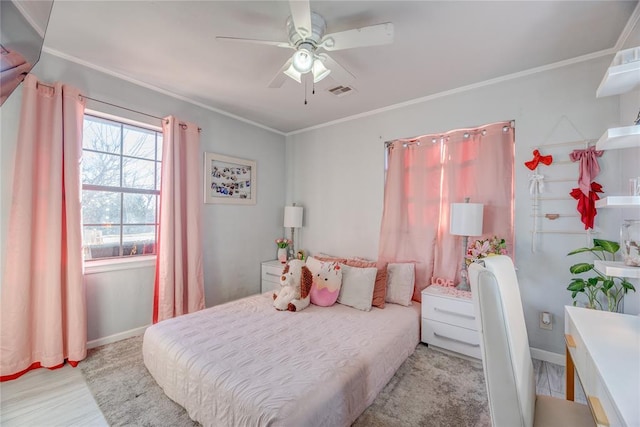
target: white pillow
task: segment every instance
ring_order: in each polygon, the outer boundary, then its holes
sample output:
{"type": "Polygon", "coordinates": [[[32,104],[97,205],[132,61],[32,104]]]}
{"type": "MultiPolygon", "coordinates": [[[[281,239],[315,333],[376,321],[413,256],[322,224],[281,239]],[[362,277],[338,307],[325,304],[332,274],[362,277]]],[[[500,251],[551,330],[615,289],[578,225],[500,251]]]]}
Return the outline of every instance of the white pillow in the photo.
{"type": "Polygon", "coordinates": [[[415,267],[413,263],[389,263],[387,267],[387,287],[385,301],[410,307],[414,289],[415,275],[415,267]]]}
{"type": "Polygon", "coordinates": [[[365,268],[351,267],[341,263],[342,273],[342,285],[337,302],[360,310],[367,311],[371,311],[372,300],[377,272],[377,268],[373,267],[365,268]]]}

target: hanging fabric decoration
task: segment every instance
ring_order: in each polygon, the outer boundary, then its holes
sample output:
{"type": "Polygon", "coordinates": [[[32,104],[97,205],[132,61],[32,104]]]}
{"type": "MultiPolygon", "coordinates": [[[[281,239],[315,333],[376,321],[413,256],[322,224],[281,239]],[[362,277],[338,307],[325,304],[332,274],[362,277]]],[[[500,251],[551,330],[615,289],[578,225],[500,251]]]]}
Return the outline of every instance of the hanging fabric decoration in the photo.
{"type": "Polygon", "coordinates": [[[590,190],[588,195],[584,194],[581,188],[574,188],[570,193],[571,196],[578,201],[577,209],[581,216],[581,220],[585,226],[585,230],[592,229],[594,228],[594,220],[597,213],[595,206],[595,202],[600,199],[597,193],[603,193],[602,186],[595,181],[590,184],[590,190]]]}
{"type": "Polygon", "coordinates": [[[545,165],[550,165],[553,160],[553,155],[541,155],[538,149],[533,151],[533,159],[529,161],[525,162],[525,166],[531,170],[535,170],[538,166],[540,162],[545,165]]]}
{"type": "Polygon", "coordinates": [[[530,186],[530,194],[533,196],[537,195],[543,192],[544,190],[544,175],[538,174],[533,174],[529,176],[530,186]]]}
{"type": "Polygon", "coordinates": [[[539,196],[544,190],[544,175],[538,173],[538,167],[540,164],[549,166],[553,160],[553,155],[542,155],[538,149],[534,149],[533,152],[533,156],[532,160],[525,162],[525,166],[535,172],[529,176],[530,186],[530,193],[533,198],[532,208],[533,224],[532,246],[531,249],[534,254],[536,251],[535,243],[538,229],[539,205],[539,196]]]}
{"type": "Polygon", "coordinates": [[[603,151],[595,150],[595,146],[591,146],[587,148],[579,150],[574,150],[570,155],[571,161],[575,162],[579,161],[580,163],[578,184],[580,189],[585,196],[589,196],[590,186],[592,182],[600,172],[600,168],[596,157],[602,157],[603,151]]]}

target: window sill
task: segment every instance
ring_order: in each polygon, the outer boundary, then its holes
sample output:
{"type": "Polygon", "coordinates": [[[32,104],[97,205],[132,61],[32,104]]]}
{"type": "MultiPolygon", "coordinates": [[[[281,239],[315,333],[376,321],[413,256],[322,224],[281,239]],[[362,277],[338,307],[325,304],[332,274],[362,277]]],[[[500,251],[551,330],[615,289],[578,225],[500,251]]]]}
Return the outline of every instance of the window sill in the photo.
{"type": "Polygon", "coordinates": [[[88,261],[84,263],[84,274],[87,275],[113,271],[143,268],[154,267],[156,262],[156,255],[149,255],[147,256],[140,256],[128,258],[98,260],[88,261]]]}

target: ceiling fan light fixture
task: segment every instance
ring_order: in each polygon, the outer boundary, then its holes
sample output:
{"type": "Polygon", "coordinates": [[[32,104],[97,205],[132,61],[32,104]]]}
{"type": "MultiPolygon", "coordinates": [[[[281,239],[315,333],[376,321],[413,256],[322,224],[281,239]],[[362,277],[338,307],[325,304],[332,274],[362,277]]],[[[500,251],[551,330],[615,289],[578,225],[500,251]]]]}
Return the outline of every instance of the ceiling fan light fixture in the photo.
{"type": "Polygon", "coordinates": [[[324,65],[322,61],[320,59],[316,59],[313,64],[312,71],[314,78],[314,83],[316,83],[320,81],[326,77],[331,73],[331,70],[327,69],[324,65]]]}
{"type": "Polygon", "coordinates": [[[292,65],[296,71],[302,74],[309,73],[307,72],[311,71],[314,63],[314,57],[313,53],[312,48],[308,43],[304,43],[299,46],[297,51],[294,54],[292,58],[292,65]]]}
{"type": "Polygon", "coordinates": [[[297,71],[294,67],[293,62],[288,68],[288,69],[284,71],[284,74],[295,80],[299,83],[301,83],[301,73],[297,71]]]}

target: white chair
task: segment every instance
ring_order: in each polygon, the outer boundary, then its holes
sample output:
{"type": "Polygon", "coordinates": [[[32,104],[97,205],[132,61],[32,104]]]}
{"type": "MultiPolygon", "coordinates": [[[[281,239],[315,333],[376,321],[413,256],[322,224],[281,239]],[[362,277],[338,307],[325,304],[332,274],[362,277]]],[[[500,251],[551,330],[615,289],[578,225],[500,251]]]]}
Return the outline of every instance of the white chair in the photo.
{"type": "Polygon", "coordinates": [[[491,419],[493,427],[523,427],[540,426],[549,427],[594,426],[595,424],[588,406],[558,398],[536,394],[536,384],[517,278],[512,260],[505,255],[488,257],[483,259],[485,266],[473,264],[468,267],[472,295],[480,338],[480,344],[491,419]]]}

